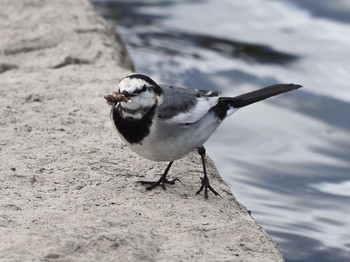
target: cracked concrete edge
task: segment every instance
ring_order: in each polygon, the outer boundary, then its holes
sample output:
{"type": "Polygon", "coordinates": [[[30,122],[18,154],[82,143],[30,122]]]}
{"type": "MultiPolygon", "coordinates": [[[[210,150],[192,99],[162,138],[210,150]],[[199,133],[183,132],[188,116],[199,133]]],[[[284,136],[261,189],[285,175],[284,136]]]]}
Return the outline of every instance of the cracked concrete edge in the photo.
{"type": "Polygon", "coordinates": [[[0,260],[5,261],[174,261],[194,260],[213,261],[284,261],[275,243],[248,213],[246,209],[235,199],[210,160],[209,172],[213,186],[221,193],[222,197],[211,196],[206,202],[201,195],[193,196],[200,182],[201,166],[199,157],[191,155],[174,163],[171,175],[180,178],[181,182],[167,189],[147,192],[136,182],[142,178],[155,179],[157,174],[162,172],[167,164],[150,162],[135,155],[119,140],[109,120],[109,109],[102,96],[109,93],[120,79],[132,71],[132,64],[120,40],[112,27],[96,14],[88,0],[24,0],[20,1],[0,0],[0,20],[2,39],[0,43],[0,134],[0,260]]]}

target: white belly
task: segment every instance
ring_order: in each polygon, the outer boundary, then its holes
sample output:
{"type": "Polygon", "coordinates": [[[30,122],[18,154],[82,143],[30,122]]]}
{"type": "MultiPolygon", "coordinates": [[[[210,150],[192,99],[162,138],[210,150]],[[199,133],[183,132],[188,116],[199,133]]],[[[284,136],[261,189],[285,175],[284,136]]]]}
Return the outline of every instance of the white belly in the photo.
{"type": "Polygon", "coordinates": [[[155,161],[171,161],[179,159],[183,157],[197,147],[202,146],[221,123],[217,118],[210,114],[199,121],[188,126],[182,125],[170,125],[165,121],[154,122],[150,133],[141,143],[130,144],[121,136],[125,143],[136,153],[145,158],[155,161]]]}

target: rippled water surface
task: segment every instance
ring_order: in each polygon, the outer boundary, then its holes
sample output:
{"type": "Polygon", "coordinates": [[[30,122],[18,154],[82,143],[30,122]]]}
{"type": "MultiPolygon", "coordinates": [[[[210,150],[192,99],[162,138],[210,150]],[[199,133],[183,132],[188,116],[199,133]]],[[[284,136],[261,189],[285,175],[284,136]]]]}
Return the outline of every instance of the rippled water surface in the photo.
{"type": "Polygon", "coordinates": [[[107,18],[116,22],[118,30],[126,44],[138,72],[148,74],[158,82],[204,89],[220,90],[225,96],[233,96],[275,83],[301,83],[303,88],[242,109],[226,120],[206,145],[208,153],[238,199],[251,210],[254,217],[277,241],[287,261],[350,261],[350,2],[345,0],[323,1],[312,0],[270,1],[253,0],[241,1],[226,0],[168,1],[109,1],[102,0],[93,2],[98,10],[107,18]]]}

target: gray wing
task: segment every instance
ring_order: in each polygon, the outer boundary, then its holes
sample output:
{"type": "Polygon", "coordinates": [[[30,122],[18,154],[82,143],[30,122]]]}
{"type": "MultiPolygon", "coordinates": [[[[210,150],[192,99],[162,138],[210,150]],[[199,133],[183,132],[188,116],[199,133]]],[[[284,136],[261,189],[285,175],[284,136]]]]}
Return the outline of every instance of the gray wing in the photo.
{"type": "Polygon", "coordinates": [[[172,122],[175,124],[192,123],[197,121],[201,118],[214,106],[218,103],[219,96],[219,92],[205,90],[191,89],[187,89],[179,87],[175,87],[166,85],[161,85],[164,92],[163,95],[163,101],[160,105],[157,112],[157,117],[165,121],[172,122]]]}

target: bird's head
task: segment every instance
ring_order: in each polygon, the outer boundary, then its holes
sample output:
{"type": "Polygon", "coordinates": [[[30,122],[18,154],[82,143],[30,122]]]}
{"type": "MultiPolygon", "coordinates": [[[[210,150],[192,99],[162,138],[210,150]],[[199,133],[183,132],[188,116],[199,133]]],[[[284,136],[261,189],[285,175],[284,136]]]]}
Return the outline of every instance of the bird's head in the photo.
{"type": "Polygon", "coordinates": [[[144,75],[138,74],[133,74],[122,79],[119,84],[117,92],[114,92],[114,97],[116,98],[117,102],[121,102],[122,106],[132,110],[136,110],[140,108],[149,108],[160,102],[162,90],[158,84],[149,77],[144,75]]]}

